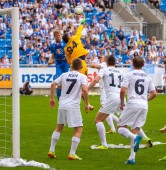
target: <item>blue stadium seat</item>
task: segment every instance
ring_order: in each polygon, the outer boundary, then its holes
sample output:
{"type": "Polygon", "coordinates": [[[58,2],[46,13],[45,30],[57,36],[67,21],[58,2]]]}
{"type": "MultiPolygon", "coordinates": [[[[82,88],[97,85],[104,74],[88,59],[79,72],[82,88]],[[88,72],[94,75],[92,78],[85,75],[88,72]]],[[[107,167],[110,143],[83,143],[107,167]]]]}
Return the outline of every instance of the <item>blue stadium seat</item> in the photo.
{"type": "Polygon", "coordinates": [[[7,33],[9,34],[13,33],[12,32],[11,28],[7,28],[7,33]]]}
{"type": "Polygon", "coordinates": [[[90,25],[92,21],[91,19],[87,19],[86,22],[89,26],[90,26],[90,25]]]}
{"type": "Polygon", "coordinates": [[[12,57],[12,52],[8,52],[7,55],[8,53],[8,58],[11,59],[12,57]]]}
{"type": "Polygon", "coordinates": [[[166,12],[166,4],[161,4],[160,6],[160,10],[163,12],[166,12]]]}
{"type": "Polygon", "coordinates": [[[108,35],[112,34],[110,33],[115,29],[111,28],[104,31],[108,33],[106,34],[108,35]]]}
{"type": "Polygon", "coordinates": [[[11,47],[12,43],[11,45],[12,41],[11,39],[6,39],[6,46],[11,47]]]}
{"type": "Polygon", "coordinates": [[[142,40],[145,41],[146,41],[146,37],[143,33],[142,35],[142,40]]]}
{"type": "Polygon", "coordinates": [[[4,57],[5,53],[6,55],[5,50],[1,50],[0,53],[0,58],[4,57]]]}
{"type": "Polygon", "coordinates": [[[12,34],[7,32],[6,37],[6,39],[11,39],[12,38],[12,34]]]}
{"type": "Polygon", "coordinates": [[[0,39],[0,47],[4,47],[6,44],[5,39],[0,39]]]}

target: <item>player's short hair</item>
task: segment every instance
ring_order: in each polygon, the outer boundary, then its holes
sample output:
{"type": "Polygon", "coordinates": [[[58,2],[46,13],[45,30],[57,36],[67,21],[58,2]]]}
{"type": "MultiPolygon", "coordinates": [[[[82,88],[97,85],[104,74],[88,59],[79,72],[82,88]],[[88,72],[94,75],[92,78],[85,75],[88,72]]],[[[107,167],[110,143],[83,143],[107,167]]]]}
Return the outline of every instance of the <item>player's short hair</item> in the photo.
{"type": "Polygon", "coordinates": [[[110,55],[108,56],[106,62],[107,60],[107,65],[110,66],[114,66],[116,63],[115,57],[112,55],[110,55]]]}
{"type": "Polygon", "coordinates": [[[143,58],[139,56],[135,56],[132,60],[133,67],[139,69],[143,67],[144,66],[144,62],[143,58]]]}
{"type": "Polygon", "coordinates": [[[78,70],[82,69],[82,60],[79,58],[75,58],[74,60],[73,58],[72,65],[72,69],[74,70],[78,70]]]}
{"type": "Polygon", "coordinates": [[[59,34],[63,35],[62,34],[62,31],[60,30],[55,30],[54,33],[54,35],[59,34]]]}
{"type": "Polygon", "coordinates": [[[68,33],[65,33],[62,37],[63,41],[66,43],[68,43],[69,39],[69,37],[68,33]]]}

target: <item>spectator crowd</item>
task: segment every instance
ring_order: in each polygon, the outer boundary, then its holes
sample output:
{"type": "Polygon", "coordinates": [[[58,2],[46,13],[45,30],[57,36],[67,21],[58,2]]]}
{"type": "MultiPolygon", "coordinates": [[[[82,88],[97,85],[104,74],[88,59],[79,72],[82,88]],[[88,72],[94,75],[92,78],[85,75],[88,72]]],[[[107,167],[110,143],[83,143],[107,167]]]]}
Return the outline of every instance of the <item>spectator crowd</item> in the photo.
{"type": "MultiPolygon", "coordinates": [[[[137,30],[137,27],[133,27],[130,34],[126,34],[122,25],[116,30],[112,25],[112,11],[114,0],[104,0],[42,0],[38,1],[34,0],[19,0],[18,2],[20,13],[20,22],[19,34],[20,64],[46,64],[53,58],[49,48],[52,43],[54,43],[54,31],[61,30],[62,34],[66,32],[70,34],[74,34],[79,24],[79,19],[74,13],[74,7],[77,5],[81,5],[84,9],[84,14],[87,21],[82,32],[82,41],[85,47],[89,50],[89,54],[87,57],[87,63],[90,64],[94,63],[96,64],[100,63],[100,57],[104,55],[105,56],[112,54],[116,59],[117,64],[130,64],[133,57],[138,55],[142,56],[147,64],[160,64],[166,61],[165,48],[162,43],[157,41],[155,35],[150,39],[145,37],[142,33],[137,30]]],[[[4,65],[12,63],[12,55],[8,55],[11,53],[11,24],[12,20],[10,15],[2,15],[0,18],[0,68],[5,67],[4,65]],[[7,44],[4,52],[4,47],[3,43],[7,44]]],[[[5,0],[0,2],[0,9],[12,7],[12,0],[5,0]]]]}

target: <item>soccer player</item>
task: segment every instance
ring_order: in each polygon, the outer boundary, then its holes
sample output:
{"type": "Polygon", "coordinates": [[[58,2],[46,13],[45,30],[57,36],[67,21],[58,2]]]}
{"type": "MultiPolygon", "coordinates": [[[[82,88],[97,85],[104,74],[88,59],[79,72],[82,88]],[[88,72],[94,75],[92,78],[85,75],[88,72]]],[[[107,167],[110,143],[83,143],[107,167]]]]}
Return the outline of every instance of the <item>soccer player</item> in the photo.
{"type": "MultiPolygon", "coordinates": [[[[66,44],[62,39],[62,35],[61,30],[56,30],[54,33],[55,43],[53,43],[50,47],[50,51],[51,51],[53,56],[52,57],[53,59],[47,64],[50,64],[55,63],[56,71],[56,78],[58,78],[61,74],[69,71],[69,65],[66,59],[65,52],[64,53],[64,48],[66,45],[66,44]]],[[[61,94],[61,89],[59,88],[56,90],[58,101],[61,94]]]]}
{"type": "Polygon", "coordinates": [[[130,153],[131,153],[127,161],[126,160],[126,164],[135,164],[135,155],[139,148],[139,144],[142,138],[139,134],[138,136],[140,128],[144,125],[146,120],[148,108],[148,101],[152,100],[157,94],[154,84],[153,85],[151,78],[141,69],[144,65],[144,61],[142,57],[137,56],[133,58],[132,62],[134,69],[134,70],[126,74],[124,78],[120,93],[121,104],[120,106],[121,110],[123,110],[121,115],[120,118],[120,123],[118,123],[118,133],[122,135],[131,140],[131,148],[130,153]],[[126,93],[127,90],[128,92],[128,101],[125,107],[124,106],[124,97],[126,93]],[[131,126],[131,131],[127,130],[127,126],[131,126]],[[148,92],[150,92],[149,96],[148,92]]]}
{"type": "Polygon", "coordinates": [[[71,65],[73,59],[76,58],[80,58],[82,61],[83,68],[81,69],[81,73],[87,75],[88,68],[87,70],[87,68],[85,59],[86,57],[89,53],[90,52],[86,49],[84,47],[81,41],[82,32],[83,28],[83,24],[85,23],[85,20],[82,20],[81,23],[77,29],[76,34],[72,36],[71,36],[67,33],[63,35],[63,40],[66,44],[65,48],[64,49],[66,56],[67,62],[71,65]]]}
{"type": "MultiPolygon", "coordinates": [[[[63,40],[66,44],[65,48],[64,49],[66,56],[67,62],[71,65],[73,59],[78,58],[80,58],[82,61],[82,66],[83,66],[80,72],[83,74],[87,75],[88,70],[87,68],[85,59],[89,53],[90,52],[86,49],[84,47],[81,41],[82,32],[83,28],[83,24],[84,24],[86,20],[84,19],[82,19],[80,24],[79,27],[78,27],[75,35],[71,36],[67,33],[63,35],[63,40]]],[[[92,110],[95,108],[89,104],[89,109],[92,110]]]]}
{"type": "MultiPolygon", "coordinates": [[[[105,133],[116,133],[116,131],[113,120],[116,121],[117,124],[119,121],[118,117],[115,116],[114,113],[112,114],[110,114],[106,119],[107,122],[110,127],[110,130],[107,132],[105,133]]],[[[99,82],[100,92],[100,105],[102,106],[104,103],[106,99],[106,93],[104,89],[104,84],[102,80],[102,78],[99,82]]],[[[106,61],[106,57],[103,55],[101,55],[100,58],[100,64],[90,64],[91,69],[92,68],[96,68],[100,70],[101,69],[107,67],[106,61]]]]}
{"type": "Polygon", "coordinates": [[[89,89],[93,88],[96,84],[97,83],[102,79],[102,80],[104,84],[104,88],[106,95],[106,99],[103,105],[100,109],[96,117],[95,121],[96,127],[100,137],[101,143],[101,145],[97,147],[99,148],[97,149],[106,149],[108,148],[106,138],[105,132],[106,134],[105,128],[103,122],[109,115],[111,112],[111,114],[115,112],[117,109],[120,103],[120,96],[119,98],[121,83],[122,75],[120,71],[117,69],[115,67],[116,60],[115,59],[111,54],[107,59],[106,64],[107,62],[107,67],[100,69],[98,76],[95,77],[95,78],[90,84],[88,88],[89,89]]]}
{"type": "Polygon", "coordinates": [[[56,85],[61,86],[62,86],[62,92],[59,101],[58,115],[57,122],[57,126],[55,130],[52,135],[50,150],[49,149],[48,156],[51,158],[55,158],[55,147],[60,136],[60,134],[66,124],[66,122],[68,123],[68,127],[74,128],[74,134],[72,138],[72,142],[70,152],[68,159],[75,160],[83,160],[75,154],[79,143],[82,132],[82,127],[83,125],[82,120],[82,116],[80,110],[80,103],[82,92],[83,92],[84,99],[85,103],[85,110],[87,113],[88,109],[88,89],[87,84],[88,84],[86,76],[80,73],[80,71],[82,68],[82,63],[81,59],[77,58],[72,61],[72,71],[70,71],[66,73],[64,73],[54,81],[51,85],[51,89],[50,106],[53,108],[55,105],[54,94],[56,85]]]}

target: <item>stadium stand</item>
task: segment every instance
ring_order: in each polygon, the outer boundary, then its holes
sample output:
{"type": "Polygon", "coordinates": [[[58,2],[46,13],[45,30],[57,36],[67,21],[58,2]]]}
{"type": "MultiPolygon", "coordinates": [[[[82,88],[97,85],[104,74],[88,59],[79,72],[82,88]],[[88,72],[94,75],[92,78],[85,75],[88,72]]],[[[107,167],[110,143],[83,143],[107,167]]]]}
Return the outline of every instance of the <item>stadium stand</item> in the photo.
{"type": "MultiPolygon", "coordinates": [[[[39,1],[33,0],[19,0],[20,16],[20,55],[20,64],[46,64],[51,58],[49,47],[54,41],[53,32],[58,29],[73,34],[79,22],[77,18],[74,15],[74,7],[81,4],[84,8],[86,20],[82,35],[82,40],[87,49],[91,52],[90,53],[86,60],[89,64],[93,61],[98,62],[101,54],[107,55],[112,53],[116,55],[117,63],[124,64],[128,63],[135,56],[135,51],[143,56],[146,62],[146,57],[152,48],[154,48],[157,55],[161,45],[157,42],[156,44],[151,40],[147,39],[145,35],[139,30],[139,27],[134,27],[127,30],[122,25],[124,25],[126,21],[122,19],[118,21],[122,24],[117,26],[118,15],[121,13],[115,12],[118,7],[114,5],[114,9],[111,8],[114,4],[106,3],[109,1],[75,0],[72,1],[68,0],[59,1],[55,0],[43,0],[39,1]],[[122,63],[118,60],[122,57],[122,63]],[[93,59],[97,57],[97,59],[93,59]]],[[[11,25],[11,17],[7,15],[0,18],[0,56],[1,60],[7,55],[6,60],[12,61],[11,34],[12,34],[11,25]]],[[[132,10],[123,8],[123,16],[134,22],[138,22],[139,18],[134,14],[133,16],[133,2],[131,6],[132,10]]],[[[165,60],[165,48],[161,48],[164,56],[157,56],[157,63],[163,63],[165,60]]],[[[0,3],[0,8],[7,8],[12,5],[10,0],[9,0],[0,3]]],[[[166,0],[161,0],[160,9],[164,11],[166,8],[166,0]]],[[[151,56],[152,63],[155,62],[153,57],[151,56]]],[[[140,1],[145,3],[147,1],[140,1]]]]}

